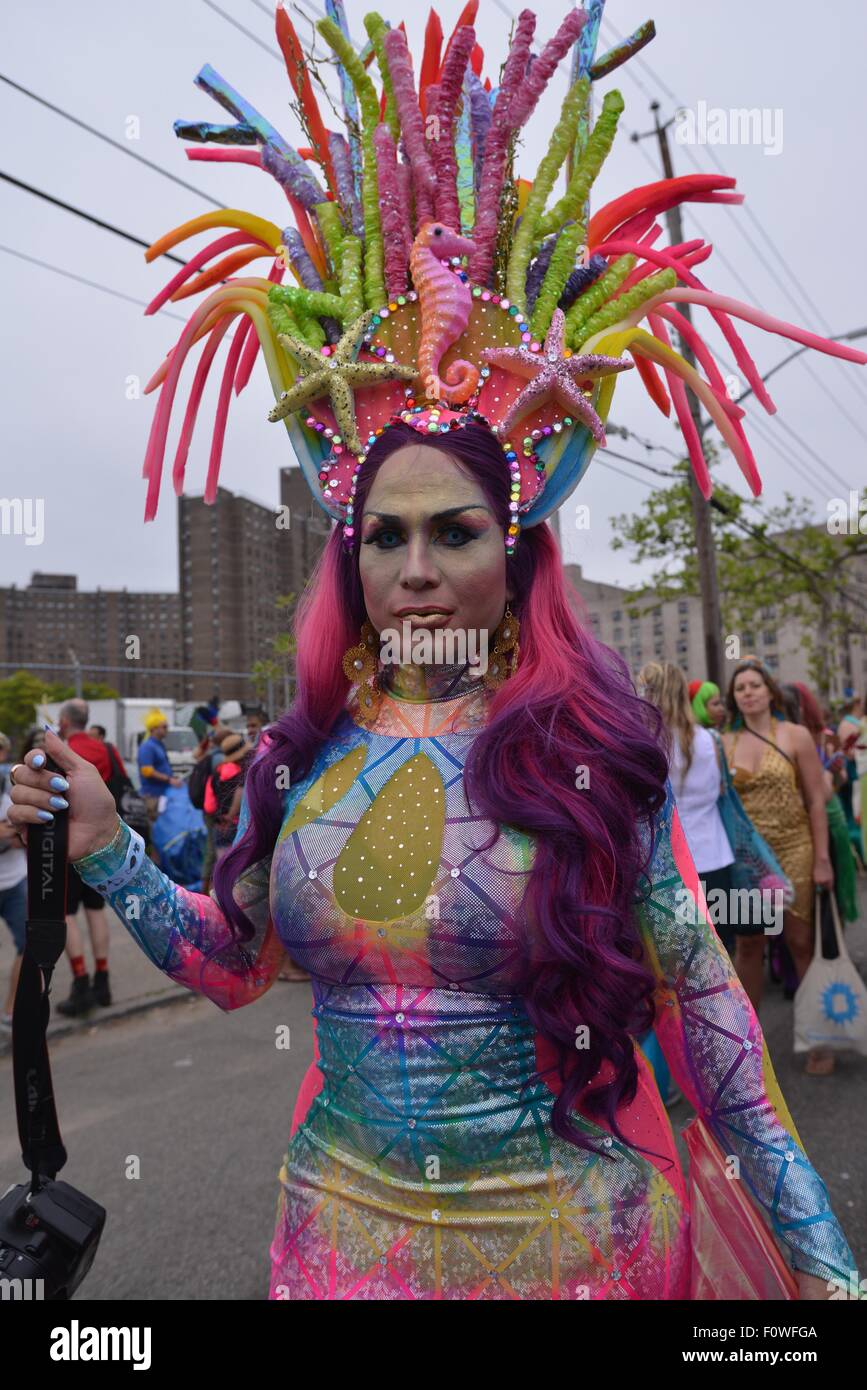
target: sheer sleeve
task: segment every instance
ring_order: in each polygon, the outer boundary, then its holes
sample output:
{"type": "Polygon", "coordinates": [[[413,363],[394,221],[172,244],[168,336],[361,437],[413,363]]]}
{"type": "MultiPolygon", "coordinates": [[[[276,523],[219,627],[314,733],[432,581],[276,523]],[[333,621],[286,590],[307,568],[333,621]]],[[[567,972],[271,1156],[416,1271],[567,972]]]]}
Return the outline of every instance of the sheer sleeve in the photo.
{"type": "Polygon", "coordinates": [[[840,1226],[832,1212],[826,1187],[808,1159],[778,1085],[757,1016],[708,917],[704,898],[669,788],[668,801],[656,824],[649,895],[640,910],[642,933],[651,967],[657,979],[655,1033],[678,1086],[715,1136],[724,1154],[739,1159],[739,1172],[796,1269],[848,1285],[856,1263],[840,1226]]]}
{"type": "MultiPolygon", "coordinates": [[[[270,856],[249,868],[234,886],[233,897],[253,923],[256,932],[250,942],[238,943],[215,896],[192,892],[174,883],[147,857],[142,837],[121,821],[118,834],[109,846],[73,863],[81,878],[106,898],[140,948],[164,974],[192,991],[201,993],[227,1012],[254,1001],[274,983],[283,957],[283,948],[270,916],[269,900],[270,856]]],[[[248,815],[244,799],[236,839],[243,834],[248,815]]]]}

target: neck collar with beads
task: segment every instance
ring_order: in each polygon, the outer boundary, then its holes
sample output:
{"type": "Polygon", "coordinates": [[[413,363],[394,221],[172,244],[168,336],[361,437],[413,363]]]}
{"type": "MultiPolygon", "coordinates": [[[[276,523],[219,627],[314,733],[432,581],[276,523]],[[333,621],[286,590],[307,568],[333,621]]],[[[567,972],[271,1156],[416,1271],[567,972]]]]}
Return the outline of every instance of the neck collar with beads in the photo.
{"type": "Polygon", "coordinates": [[[461,663],[425,664],[419,663],[387,664],[382,667],[378,681],[381,689],[391,697],[403,701],[422,703],[451,700],[483,689],[483,674],[465,662],[461,663]]]}

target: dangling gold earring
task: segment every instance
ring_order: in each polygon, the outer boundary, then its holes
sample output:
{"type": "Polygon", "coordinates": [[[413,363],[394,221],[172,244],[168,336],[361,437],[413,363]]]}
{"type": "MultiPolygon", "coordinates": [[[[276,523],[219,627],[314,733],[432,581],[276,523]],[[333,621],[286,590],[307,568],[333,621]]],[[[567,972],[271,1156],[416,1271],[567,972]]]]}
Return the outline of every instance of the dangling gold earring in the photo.
{"type": "Polygon", "coordinates": [[[366,619],[362,625],[359,643],[345,651],[342,661],[342,669],[350,683],[359,685],[358,698],[362,717],[366,723],[375,721],[381,704],[382,692],[377,682],[377,658],[378,636],[371,623],[366,619]]]}
{"type": "Polygon", "coordinates": [[[490,690],[497,689],[517,668],[519,653],[519,641],[520,623],[507,602],[504,616],[494,635],[494,643],[488,668],[484,676],[484,686],[490,690]]]}

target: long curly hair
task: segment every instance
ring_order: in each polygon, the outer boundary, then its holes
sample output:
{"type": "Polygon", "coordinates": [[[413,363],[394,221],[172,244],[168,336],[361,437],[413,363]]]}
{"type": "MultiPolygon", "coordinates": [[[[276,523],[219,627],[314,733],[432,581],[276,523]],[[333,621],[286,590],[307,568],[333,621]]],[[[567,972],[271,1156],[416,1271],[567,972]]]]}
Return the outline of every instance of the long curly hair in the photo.
{"type": "MultiPolygon", "coordinates": [[[[556,1096],[552,1116],[554,1133],[582,1148],[599,1152],[571,1119],[579,1096],[583,1113],[602,1115],[621,1141],[615,1113],[635,1098],[639,1074],[632,1040],[652,1027],[654,978],[645,959],[636,917],[638,901],[647,893],[654,819],[665,803],[667,767],[658,712],[636,695],[626,664],[579,621],[580,601],[565,579],[559,546],[544,522],[522,533],[508,565],[515,596],[510,605],[520,621],[520,660],[516,670],[491,697],[487,724],[474,738],[465,766],[465,790],[472,811],[495,823],[488,849],[504,823],[536,837],[535,856],[523,903],[526,936],[520,992],[529,1017],[554,1061],[537,1074],[556,1096]],[[576,1048],[576,1029],[588,1025],[589,1047],[576,1048]],[[607,1062],[610,1079],[600,1085],[598,1073],[607,1062]]],[[[293,786],[303,780],[343,712],[350,687],[340,663],[367,616],[358,565],[359,525],[350,551],[335,528],[296,610],[297,694],[292,706],[267,732],[267,739],[245,781],[250,816],[244,833],[215,868],[215,888],[223,911],[239,941],[250,940],[252,927],[232,897],[232,886],[245,869],[271,853],[284,816],[277,769],[288,768],[293,786]]],[[[499,441],[482,422],[438,436],[424,436],[425,445],[443,451],[479,485],[504,532],[509,523],[510,482],[499,441]]],[[[368,452],[357,479],[355,514],[360,520],[376,471],[396,449],[421,442],[419,434],[400,421],[384,431],[368,452]]]]}

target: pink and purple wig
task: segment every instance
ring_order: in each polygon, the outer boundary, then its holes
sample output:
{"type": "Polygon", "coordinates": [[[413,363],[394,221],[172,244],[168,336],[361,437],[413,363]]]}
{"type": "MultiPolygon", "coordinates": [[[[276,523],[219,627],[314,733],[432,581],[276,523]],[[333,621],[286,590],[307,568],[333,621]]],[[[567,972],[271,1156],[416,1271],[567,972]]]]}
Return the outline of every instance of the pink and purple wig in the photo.
{"type": "MultiPolygon", "coordinates": [[[[541,1072],[556,1095],[551,1124],[559,1136],[595,1152],[569,1118],[579,1096],[583,1112],[603,1115],[620,1138],[615,1112],[634,1098],[639,1080],[632,1039],[653,1026],[653,977],[645,962],[636,922],[636,903],[646,891],[654,816],[664,804],[667,761],[659,745],[658,714],[636,695],[626,664],[579,623],[577,596],[565,580],[559,547],[544,522],[523,532],[507,565],[515,595],[511,607],[520,621],[520,660],[517,670],[491,697],[488,723],[476,736],[465,767],[465,789],[474,813],[537,836],[534,864],[525,897],[525,973],[521,991],[530,1021],[549,1045],[556,1081],[541,1072]],[[588,1025],[590,1046],[576,1050],[576,1028],[588,1025]],[[597,1083],[603,1065],[611,1080],[597,1083]]],[[[350,551],[337,528],[332,533],[296,611],[297,693],[293,706],[263,736],[263,748],[245,779],[250,818],[245,833],[216,866],[214,882],[224,914],[241,941],[250,939],[251,926],[233,899],[232,886],[243,871],[272,852],[283,819],[280,769],[288,769],[292,785],[303,780],[344,709],[350,686],[341,668],[345,649],[357,643],[366,612],[358,565],[359,525],[350,551]]],[[[423,439],[408,424],[396,423],[372,446],[358,475],[355,514],[360,520],[377,468],[400,447],[421,443],[444,452],[480,486],[504,531],[509,523],[509,477],[499,442],[482,423],[423,439]]]]}

